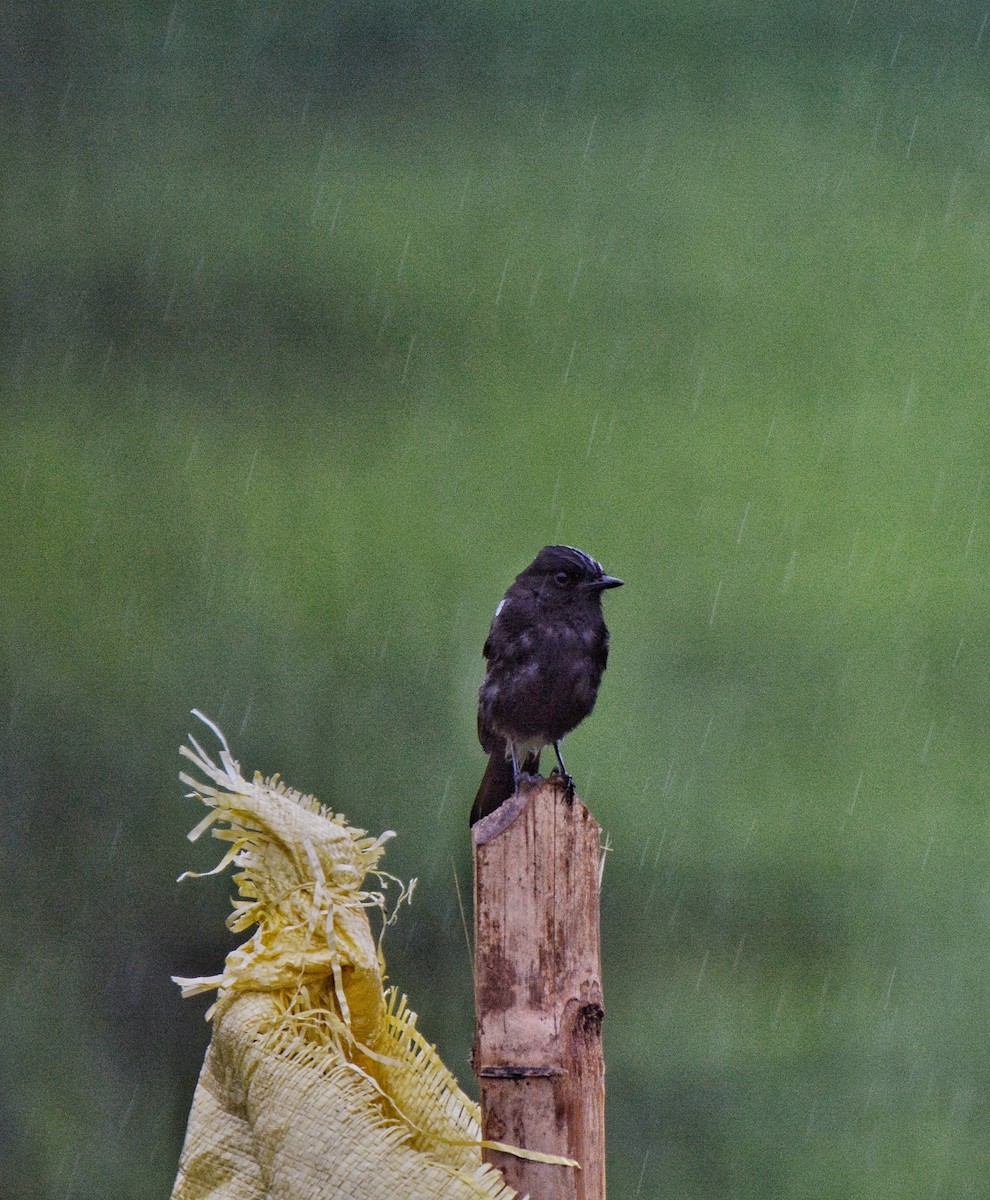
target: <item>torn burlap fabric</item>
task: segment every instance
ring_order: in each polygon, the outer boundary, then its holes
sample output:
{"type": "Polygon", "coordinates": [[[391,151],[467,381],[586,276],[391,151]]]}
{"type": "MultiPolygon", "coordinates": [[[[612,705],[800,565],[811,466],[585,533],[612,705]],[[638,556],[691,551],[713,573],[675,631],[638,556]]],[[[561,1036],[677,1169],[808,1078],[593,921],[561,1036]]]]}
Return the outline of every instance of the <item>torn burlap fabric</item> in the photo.
{"type": "Polygon", "coordinates": [[[419,1200],[509,1200],[518,1195],[504,1184],[500,1173],[482,1164],[478,1110],[416,1028],[416,1017],[393,989],[383,990],[383,961],[368,918],[369,908],[385,913],[384,888],[396,881],[378,869],[387,833],[376,839],[274,778],[246,780],[218,730],[222,745],[218,765],[194,742],[181,750],[209,782],[181,776],[212,811],[189,836],[194,839],[207,829],[231,846],[215,871],[233,863],[239,895],[228,923],[235,932],[255,928],[251,938],[228,956],[222,975],[178,980],[186,996],[215,989],[219,995],[211,1011],[213,1034],[194,1099],[172,1200],[419,1200]]]}

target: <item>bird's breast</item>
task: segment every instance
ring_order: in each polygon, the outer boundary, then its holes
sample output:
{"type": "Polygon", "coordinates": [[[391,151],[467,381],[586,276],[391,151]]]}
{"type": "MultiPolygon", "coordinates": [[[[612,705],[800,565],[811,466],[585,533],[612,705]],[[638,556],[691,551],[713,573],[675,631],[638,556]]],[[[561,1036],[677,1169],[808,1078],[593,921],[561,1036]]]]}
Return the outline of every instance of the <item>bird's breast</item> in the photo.
{"type": "Polygon", "coordinates": [[[486,677],[479,694],[479,718],[486,725],[502,734],[517,739],[542,739],[547,744],[571,731],[593,708],[605,663],[608,641],[603,622],[600,628],[576,628],[564,623],[552,624],[548,622],[514,631],[511,637],[492,637],[486,677]]]}

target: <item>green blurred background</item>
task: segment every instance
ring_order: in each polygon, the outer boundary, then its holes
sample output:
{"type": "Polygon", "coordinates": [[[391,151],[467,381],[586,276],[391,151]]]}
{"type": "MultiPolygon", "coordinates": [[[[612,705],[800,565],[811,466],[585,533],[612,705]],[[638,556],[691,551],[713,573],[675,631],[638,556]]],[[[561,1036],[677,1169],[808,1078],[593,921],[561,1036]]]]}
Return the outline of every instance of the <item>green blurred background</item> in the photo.
{"type": "Polygon", "coordinates": [[[420,880],[415,903],[386,941],[390,972],[467,1088],[473,999],[454,879],[470,892],[467,812],[484,763],[473,732],[481,647],[494,604],[514,574],[548,541],[581,545],[629,584],[607,600],[614,651],[596,715],[569,741],[568,763],[612,842],[603,895],[612,1197],[985,1197],[990,1104],[987,781],[990,368],[990,44],[986,0],[614,3],[120,3],[100,11],[39,1],[9,6],[3,28],[2,444],[0,546],[5,1037],[0,1052],[0,1145],[6,1198],[166,1197],[208,1031],[204,1000],[183,1002],[168,976],[213,973],[227,950],[228,877],[175,885],[180,870],[213,864],[217,845],[184,840],[201,811],[175,778],[194,706],[220,722],[246,770],[277,771],[370,830],[394,829],[387,867],[420,880]]]}

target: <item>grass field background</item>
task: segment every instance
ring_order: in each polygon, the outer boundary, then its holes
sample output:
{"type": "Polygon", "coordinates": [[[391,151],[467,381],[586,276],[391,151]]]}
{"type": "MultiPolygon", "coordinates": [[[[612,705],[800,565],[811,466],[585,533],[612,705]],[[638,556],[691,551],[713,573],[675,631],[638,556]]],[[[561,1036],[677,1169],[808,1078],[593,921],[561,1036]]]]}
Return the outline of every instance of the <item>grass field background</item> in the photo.
{"type": "Polygon", "coordinates": [[[983,1197],[990,1072],[987,827],[990,310],[990,43],[984,5],[827,4],[462,6],[355,2],[334,6],[117,6],[111,18],[34,5],[10,22],[6,81],[0,563],[5,1011],[0,1120],[9,1197],[167,1196],[208,1031],[200,1001],[182,1002],[168,976],[213,973],[227,950],[228,878],[174,884],[182,869],[212,865],[216,849],[183,837],[201,815],[176,779],[195,708],[221,723],[245,769],[279,773],[372,831],[396,829],[386,866],[420,880],[415,903],[385,941],[390,970],[450,1066],[470,1089],[471,983],[453,876],[469,891],[468,809],[484,764],[473,730],[481,648],[496,599],[541,545],[558,540],[584,547],[629,585],[607,599],[613,654],[596,715],[569,742],[568,764],[612,842],[603,895],[611,1195],[621,1197],[983,1197]]]}

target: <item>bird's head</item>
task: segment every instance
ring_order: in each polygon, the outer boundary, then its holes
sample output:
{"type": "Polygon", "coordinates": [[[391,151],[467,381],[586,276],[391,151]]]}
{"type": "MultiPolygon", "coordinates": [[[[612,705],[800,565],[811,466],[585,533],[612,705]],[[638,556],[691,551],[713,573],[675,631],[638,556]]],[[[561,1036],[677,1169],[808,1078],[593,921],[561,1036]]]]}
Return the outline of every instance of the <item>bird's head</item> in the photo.
{"type": "Polygon", "coordinates": [[[623,581],[604,572],[601,564],[580,550],[565,545],[551,545],[542,549],[533,561],[516,579],[516,584],[526,587],[551,602],[576,603],[599,603],[602,591],[623,585],[623,581]]]}

